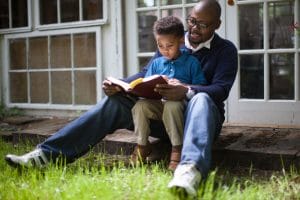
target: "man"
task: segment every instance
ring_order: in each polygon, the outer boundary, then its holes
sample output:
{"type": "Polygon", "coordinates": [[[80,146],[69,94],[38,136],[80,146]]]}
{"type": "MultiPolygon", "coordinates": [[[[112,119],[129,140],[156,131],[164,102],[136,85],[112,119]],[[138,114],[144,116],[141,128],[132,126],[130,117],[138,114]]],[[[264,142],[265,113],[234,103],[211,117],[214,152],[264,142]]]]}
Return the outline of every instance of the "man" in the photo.
{"type": "MultiPolygon", "coordinates": [[[[201,179],[206,177],[209,170],[211,158],[211,147],[214,140],[219,134],[224,120],[224,102],[228,96],[234,81],[237,69],[237,51],[232,43],[219,37],[214,31],[219,28],[221,22],[220,19],[221,11],[220,6],[216,0],[201,0],[193,9],[187,20],[188,28],[188,32],[185,37],[185,48],[189,49],[199,60],[208,83],[208,86],[199,86],[193,85],[187,86],[182,84],[172,85],[158,85],[156,89],[166,100],[181,100],[185,98],[189,99],[185,115],[185,120],[184,137],[181,161],[174,173],[174,177],[169,184],[170,189],[177,188],[182,189],[190,195],[195,195],[199,183],[201,179]]],[[[72,162],[77,158],[83,155],[108,134],[120,128],[133,129],[131,110],[137,99],[119,93],[120,89],[106,80],[103,83],[103,90],[107,96],[94,107],[80,117],[67,125],[42,143],[38,145],[35,150],[21,156],[11,155],[4,157],[9,164],[14,165],[33,166],[31,165],[43,166],[48,163],[50,159],[54,160],[61,156],[68,162],[72,162]]],[[[152,136],[161,138],[167,136],[163,124],[158,121],[152,121],[151,125],[151,129],[152,136]]],[[[147,67],[143,71],[125,80],[129,82],[139,77],[144,77],[147,67]]],[[[158,51],[154,58],[161,56],[158,51]]]]}

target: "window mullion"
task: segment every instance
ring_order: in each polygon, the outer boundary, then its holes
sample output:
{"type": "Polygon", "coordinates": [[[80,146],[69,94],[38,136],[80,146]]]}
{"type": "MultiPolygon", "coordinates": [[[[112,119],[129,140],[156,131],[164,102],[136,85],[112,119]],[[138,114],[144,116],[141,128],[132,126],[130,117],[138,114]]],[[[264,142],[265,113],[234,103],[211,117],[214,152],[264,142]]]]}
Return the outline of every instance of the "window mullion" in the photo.
{"type": "Polygon", "coordinates": [[[61,12],[60,5],[61,7],[60,0],[57,0],[57,16],[58,24],[62,23],[61,22],[61,15],[60,10],[61,12]]]}
{"type": "Polygon", "coordinates": [[[8,14],[9,12],[9,28],[13,28],[12,25],[12,4],[11,0],[7,1],[9,2],[8,9],[9,9],[8,14]]]}
{"type": "Polygon", "coordinates": [[[79,21],[83,21],[83,9],[82,0],[79,0],[79,21]]]}
{"type": "Polygon", "coordinates": [[[71,34],[70,38],[71,42],[70,40],[71,50],[71,57],[70,55],[71,59],[71,82],[72,98],[72,105],[75,105],[75,79],[74,64],[74,34],[71,34]]]}

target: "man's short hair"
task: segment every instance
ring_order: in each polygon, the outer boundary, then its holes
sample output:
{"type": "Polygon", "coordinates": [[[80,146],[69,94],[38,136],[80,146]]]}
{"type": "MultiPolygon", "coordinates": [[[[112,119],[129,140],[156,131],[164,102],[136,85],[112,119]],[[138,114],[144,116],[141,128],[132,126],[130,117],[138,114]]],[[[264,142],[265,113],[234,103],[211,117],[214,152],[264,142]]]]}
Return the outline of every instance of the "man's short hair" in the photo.
{"type": "Polygon", "coordinates": [[[158,20],[154,23],[153,32],[156,35],[173,35],[177,37],[183,37],[184,35],[184,27],[180,19],[176,17],[172,16],[168,16],[158,20]]]}

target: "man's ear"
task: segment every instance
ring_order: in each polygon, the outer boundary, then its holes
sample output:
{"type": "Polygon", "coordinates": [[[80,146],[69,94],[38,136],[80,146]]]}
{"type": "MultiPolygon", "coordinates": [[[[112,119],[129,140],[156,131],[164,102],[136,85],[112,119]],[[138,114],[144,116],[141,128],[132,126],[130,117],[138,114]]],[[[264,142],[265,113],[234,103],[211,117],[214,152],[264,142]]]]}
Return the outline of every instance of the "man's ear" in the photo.
{"type": "Polygon", "coordinates": [[[219,19],[215,26],[215,29],[219,29],[219,28],[221,25],[221,19],[219,19]]]}

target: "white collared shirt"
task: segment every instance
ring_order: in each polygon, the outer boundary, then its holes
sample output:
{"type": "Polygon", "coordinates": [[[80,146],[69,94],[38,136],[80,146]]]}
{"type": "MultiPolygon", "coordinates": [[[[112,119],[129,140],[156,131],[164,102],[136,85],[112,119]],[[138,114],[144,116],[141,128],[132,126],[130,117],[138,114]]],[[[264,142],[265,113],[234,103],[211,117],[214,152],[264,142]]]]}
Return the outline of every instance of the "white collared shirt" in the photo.
{"type": "Polygon", "coordinates": [[[209,50],[210,48],[211,42],[214,37],[214,35],[208,40],[202,43],[200,43],[195,49],[190,43],[188,37],[188,33],[186,33],[185,36],[185,45],[187,48],[192,50],[192,52],[195,52],[203,48],[204,47],[208,48],[209,50]]]}

